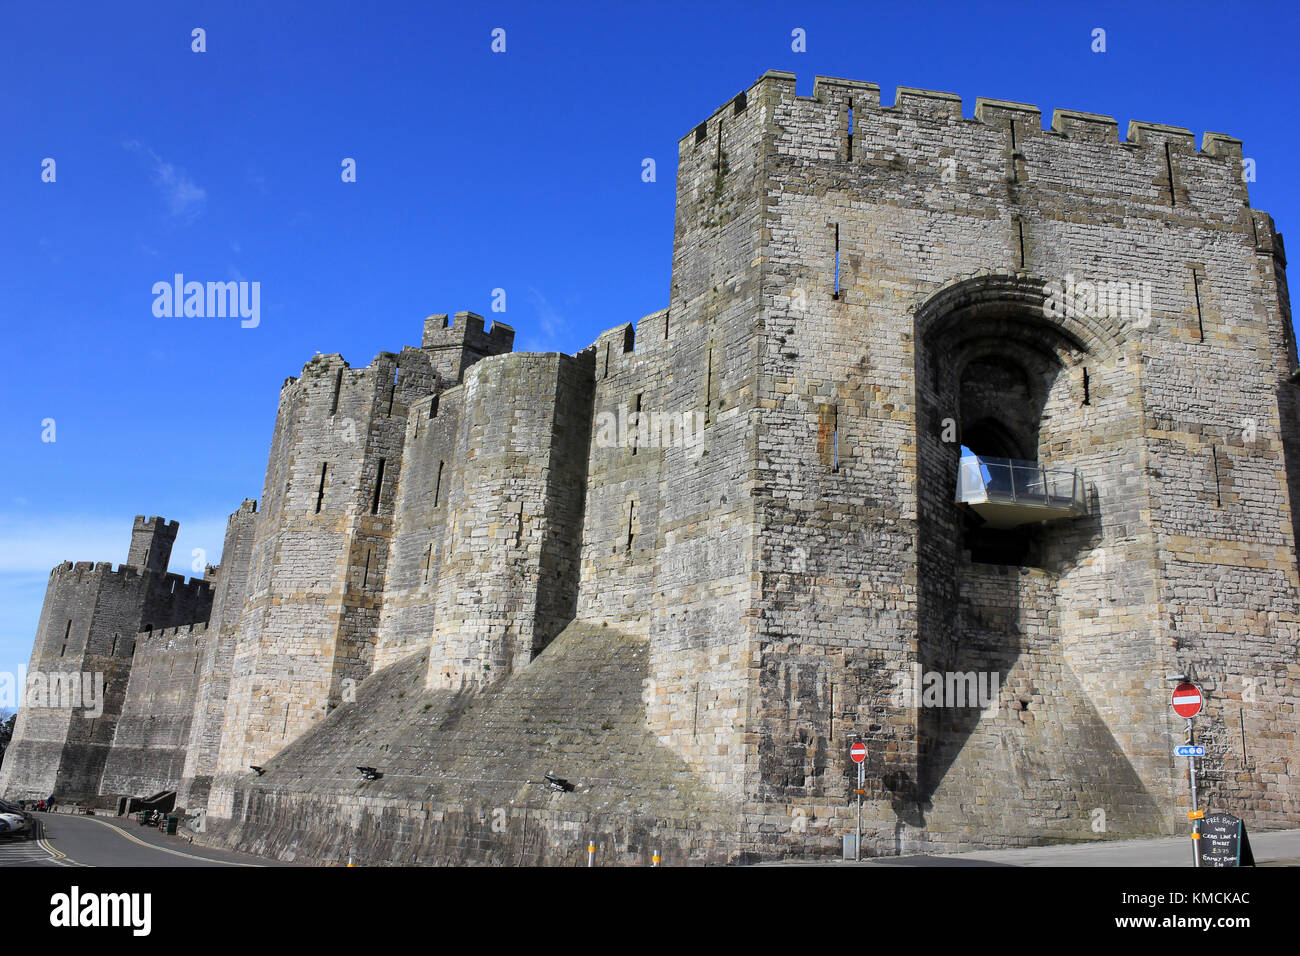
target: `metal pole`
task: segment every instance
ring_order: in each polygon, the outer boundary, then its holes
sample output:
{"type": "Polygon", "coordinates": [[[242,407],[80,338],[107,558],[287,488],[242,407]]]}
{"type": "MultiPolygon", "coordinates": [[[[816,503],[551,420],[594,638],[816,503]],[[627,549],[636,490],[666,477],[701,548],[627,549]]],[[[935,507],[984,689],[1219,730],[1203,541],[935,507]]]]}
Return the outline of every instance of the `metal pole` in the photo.
{"type": "Polygon", "coordinates": [[[861,798],[863,790],[864,774],[864,762],[857,764],[857,778],[858,784],[856,792],[857,812],[855,842],[855,862],[860,862],[861,824],[861,798]]]}
{"type": "Polygon", "coordinates": [[[594,863],[596,848],[594,839],[589,842],[588,851],[588,867],[594,867],[594,863]]]}
{"type": "MultiPolygon", "coordinates": [[[[1191,792],[1191,808],[1194,814],[1198,809],[1195,764],[1195,758],[1188,755],[1188,769],[1191,792]]],[[[1193,821],[1193,832],[1192,836],[1194,867],[1200,867],[1200,846],[1199,819],[1193,821]]],[[[1193,728],[1192,718],[1187,718],[1186,735],[1187,745],[1194,745],[1193,728]]]]}

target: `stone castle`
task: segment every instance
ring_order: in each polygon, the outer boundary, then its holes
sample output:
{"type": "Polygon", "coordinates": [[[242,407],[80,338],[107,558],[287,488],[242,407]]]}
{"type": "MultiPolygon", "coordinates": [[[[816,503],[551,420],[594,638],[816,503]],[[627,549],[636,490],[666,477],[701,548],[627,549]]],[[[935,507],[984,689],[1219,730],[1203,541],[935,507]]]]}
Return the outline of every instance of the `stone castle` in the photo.
{"type": "Polygon", "coordinates": [[[421,342],[354,370],[340,355],[318,355],[282,387],[262,496],[231,515],[220,566],[194,582],[165,572],[177,525],[137,517],[127,565],[65,563],[51,573],[30,671],[104,675],[102,715],[43,699],[22,708],[0,793],[90,803],[175,788],[181,806],[206,812],[202,840],[307,861],[551,863],[582,861],[592,840],[602,863],[724,862],[838,854],[854,826],[856,775],[848,745],[866,742],[862,848],[867,855],[1186,833],[1183,722],[1170,711],[1171,674],[1189,674],[1203,686],[1201,805],[1235,812],[1256,829],[1299,823],[1300,406],[1283,245],[1270,217],[1250,207],[1239,140],[1135,121],[1122,144],[1112,117],[1057,109],[1046,131],[1037,107],[981,98],[968,120],[956,95],[902,88],[887,108],[875,84],[818,77],[812,97],[796,95],[793,75],[770,71],[681,140],[669,307],[606,332],[578,355],[512,353],[512,329],[466,312],[426,319],[421,342]],[[974,680],[993,700],[952,699],[974,680]]]}

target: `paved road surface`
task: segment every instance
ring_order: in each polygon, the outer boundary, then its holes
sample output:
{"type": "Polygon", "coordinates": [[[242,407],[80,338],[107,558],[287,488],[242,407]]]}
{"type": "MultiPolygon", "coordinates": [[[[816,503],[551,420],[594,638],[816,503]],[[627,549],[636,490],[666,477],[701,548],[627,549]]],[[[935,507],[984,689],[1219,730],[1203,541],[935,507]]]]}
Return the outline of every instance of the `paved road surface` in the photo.
{"type": "Polygon", "coordinates": [[[181,867],[210,866],[275,866],[284,864],[244,854],[193,845],[182,835],[167,836],[155,827],[140,827],[132,817],[103,817],[53,813],[35,814],[43,829],[40,840],[0,841],[0,867],[21,866],[107,867],[118,866],[181,867]]]}
{"type": "MultiPolygon", "coordinates": [[[[94,817],[55,813],[37,815],[45,830],[40,841],[0,841],[0,866],[183,866],[280,866],[285,864],[245,854],[192,845],[182,836],[166,836],[156,828],[138,826],[132,818],[94,817]]],[[[1121,841],[943,855],[894,857],[863,860],[861,866],[1012,866],[1021,867],[1064,866],[1109,867],[1191,866],[1190,841],[1185,837],[1121,841]]],[[[1300,829],[1249,833],[1254,857],[1260,866],[1300,866],[1300,829]]],[[[769,865],[829,865],[794,861],[769,865]]],[[[830,865],[856,865],[834,861],[830,865]]]]}
{"type": "MultiPolygon", "coordinates": [[[[826,864],[778,863],[773,865],[954,866],[1075,867],[1192,867],[1192,852],[1188,836],[1157,839],[1097,842],[1093,843],[941,855],[889,857],[864,860],[858,864],[836,861],[826,864]]],[[[1258,866],[1300,866],[1300,830],[1248,832],[1253,855],[1258,866]]]]}

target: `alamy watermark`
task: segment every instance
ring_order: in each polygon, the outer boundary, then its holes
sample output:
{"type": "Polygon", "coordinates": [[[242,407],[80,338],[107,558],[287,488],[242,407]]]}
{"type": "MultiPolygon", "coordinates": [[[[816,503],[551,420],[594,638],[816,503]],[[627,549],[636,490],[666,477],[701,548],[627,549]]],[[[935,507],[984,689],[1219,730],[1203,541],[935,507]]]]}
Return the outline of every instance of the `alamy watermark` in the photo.
{"type": "Polygon", "coordinates": [[[1077,280],[1073,274],[1067,273],[1063,280],[1049,280],[1044,286],[1043,315],[1048,318],[1070,318],[1079,319],[1104,318],[1122,321],[1137,329],[1146,329],[1152,321],[1151,285],[1148,281],[1123,279],[1077,280]]]}
{"type": "Polygon", "coordinates": [[[152,293],[155,297],[152,310],[155,317],[207,317],[211,318],[240,317],[242,328],[256,328],[260,323],[260,282],[252,281],[207,282],[185,281],[183,274],[176,273],[172,282],[160,281],[153,284],[152,293]]]}
{"type": "Polygon", "coordinates": [[[952,707],[995,709],[999,700],[1000,676],[997,671],[944,672],[934,671],[923,672],[920,663],[913,663],[907,672],[895,674],[895,686],[890,696],[890,705],[902,709],[952,707]]]}
{"type": "Polygon", "coordinates": [[[104,676],[102,672],[48,672],[36,671],[28,672],[24,670],[16,674],[9,672],[0,672],[0,709],[13,709],[20,707],[81,710],[86,718],[95,719],[102,716],[104,707],[104,676]],[[18,688],[22,688],[22,699],[18,699],[18,688]]]}
{"type": "Polygon", "coordinates": [[[657,411],[629,411],[628,405],[620,404],[616,412],[602,411],[596,415],[596,446],[602,448],[660,448],[679,447],[697,451],[702,444],[706,418],[703,412],[668,413],[657,411]]]}

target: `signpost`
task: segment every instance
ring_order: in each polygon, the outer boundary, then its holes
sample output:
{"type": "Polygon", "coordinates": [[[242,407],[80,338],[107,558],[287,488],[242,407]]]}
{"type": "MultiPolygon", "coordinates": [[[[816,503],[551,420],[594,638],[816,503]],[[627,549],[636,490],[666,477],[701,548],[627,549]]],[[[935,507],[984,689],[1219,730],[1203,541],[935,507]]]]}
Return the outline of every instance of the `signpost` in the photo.
{"type": "MultiPolygon", "coordinates": [[[[1191,811],[1189,818],[1195,820],[1199,819],[1197,799],[1195,759],[1204,756],[1204,747],[1194,745],[1192,720],[1203,709],[1204,701],[1202,692],[1196,684],[1183,680],[1175,687],[1172,697],[1172,707],[1177,715],[1186,719],[1186,745],[1175,749],[1176,756],[1187,756],[1191,798],[1191,811]]],[[[1200,840],[1202,835],[1199,826],[1194,823],[1192,835],[1194,868],[1201,866],[1200,840]]]]}
{"type": "Polygon", "coordinates": [[[857,766],[857,785],[856,792],[857,814],[856,831],[854,847],[854,862],[860,861],[861,821],[861,798],[864,791],[864,783],[865,761],[867,754],[867,747],[861,740],[857,740],[850,746],[850,757],[857,766]]]}

